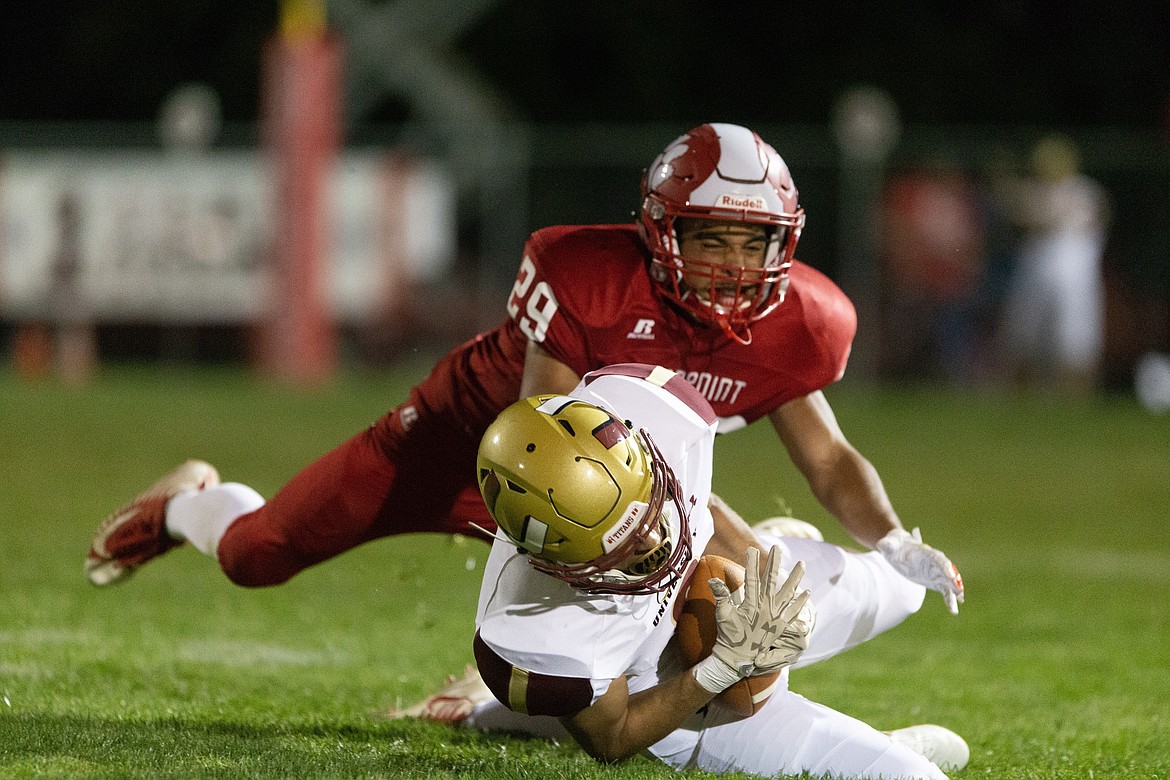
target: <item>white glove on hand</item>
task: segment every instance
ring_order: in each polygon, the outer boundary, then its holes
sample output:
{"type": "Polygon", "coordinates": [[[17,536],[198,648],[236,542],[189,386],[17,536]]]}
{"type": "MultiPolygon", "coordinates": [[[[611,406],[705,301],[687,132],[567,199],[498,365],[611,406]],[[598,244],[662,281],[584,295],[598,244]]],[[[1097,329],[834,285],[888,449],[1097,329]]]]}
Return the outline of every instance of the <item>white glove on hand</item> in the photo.
{"type": "Polygon", "coordinates": [[[759,578],[759,550],[749,547],[746,558],[742,601],[736,605],[724,581],[713,577],[709,583],[716,600],[716,641],[710,656],[694,667],[695,679],[707,690],[718,693],[746,677],[773,672],[793,663],[807,647],[808,635],[815,621],[811,608],[805,609],[810,594],[807,590],[796,593],[804,572],[804,563],[798,560],[785,582],[779,582],[781,572],[778,548],[772,547],[768,555],[766,572],[762,585],[759,578]]]}
{"type": "Polygon", "coordinates": [[[953,563],[940,551],[922,543],[920,529],[916,528],[911,533],[896,528],[876,543],[876,548],[901,575],[914,582],[941,593],[951,614],[958,614],[958,605],[964,602],[964,588],[961,576],[953,563]]]}

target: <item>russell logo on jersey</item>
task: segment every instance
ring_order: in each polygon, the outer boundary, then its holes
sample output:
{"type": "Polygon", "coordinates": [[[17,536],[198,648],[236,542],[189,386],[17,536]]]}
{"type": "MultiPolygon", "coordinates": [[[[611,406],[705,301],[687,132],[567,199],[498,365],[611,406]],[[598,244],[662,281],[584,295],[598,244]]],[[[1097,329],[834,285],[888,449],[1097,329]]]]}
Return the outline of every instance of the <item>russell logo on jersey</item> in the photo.
{"type": "Polygon", "coordinates": [[[632,339],[653,340],[655,337],[653,331],[655,324],[655,320],[642,318],[638,320],[635,326],[627,335],[627,339],[632,339]]]}

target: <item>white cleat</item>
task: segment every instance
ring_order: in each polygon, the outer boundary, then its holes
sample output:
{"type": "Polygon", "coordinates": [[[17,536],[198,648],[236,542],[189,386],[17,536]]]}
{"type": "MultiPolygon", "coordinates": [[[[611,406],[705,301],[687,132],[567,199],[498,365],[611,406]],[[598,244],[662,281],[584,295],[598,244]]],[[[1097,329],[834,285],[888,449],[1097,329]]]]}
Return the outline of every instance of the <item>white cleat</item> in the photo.
{"type": "Polygon", "coordinates": [[[923,724],[886,732],[894,741],[900,743],[928,759],[945,772],[958,771],[963,769],[969,761],[970,753],[967,743],[957,734],[941,726],[930,724],[923,724]]]}
{"type": "Polygon", "coordinates": [[[95,585],[103,586],[126,580],[141,565],[184,542],[169,536],[165,528],[165,507],[170,498],[182,492],[203,490],[219,484],[219,475],[214,467],[203,461],[189,460],[164,476],[128,504],[111,514],[97,530],[86,558],[84,568],[88,579],[95,585]]]}
{"type": "Polygon", "coordinates": [[[761,521],[751,527],[758,536],[763,534],[782,537],[810,539],[818,541],[824,541],[823,535],[815,526],[805,521],[790,517],[782,516],[776,516],[761,521]]]}
{"type": "Polygon", "coordinates": [[[479,704],[495,698],[484,682],[475,665],[470,664],[465,668],[464,677],[456,678],[452,675],[447,678],[447,684],[443,689],[413,706],[403,709],[391,709],[385,714],[389,719],[418,718],[453,725],[458,725],[473,713],[479,704]]]}

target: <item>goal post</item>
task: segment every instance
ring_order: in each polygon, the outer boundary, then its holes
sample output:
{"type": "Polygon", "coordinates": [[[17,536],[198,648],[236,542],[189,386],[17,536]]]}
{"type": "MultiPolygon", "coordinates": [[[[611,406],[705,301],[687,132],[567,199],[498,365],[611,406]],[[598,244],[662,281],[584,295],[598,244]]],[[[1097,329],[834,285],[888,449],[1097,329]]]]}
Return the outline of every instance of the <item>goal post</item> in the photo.
{"type": "Polygon", "coordinates": [[[338,358],[337,333],[329,301],[329,177],[341,142],[342,58],[341,42],[326,30],[324,0],[282,0],[280,29],[263,51],[261,113],[262,140],[271,176],[273,230],[268,258],[270,289],[259,330],[257,362],[265,375],[296,385],[323,384],[336,374],[338,358]]]}

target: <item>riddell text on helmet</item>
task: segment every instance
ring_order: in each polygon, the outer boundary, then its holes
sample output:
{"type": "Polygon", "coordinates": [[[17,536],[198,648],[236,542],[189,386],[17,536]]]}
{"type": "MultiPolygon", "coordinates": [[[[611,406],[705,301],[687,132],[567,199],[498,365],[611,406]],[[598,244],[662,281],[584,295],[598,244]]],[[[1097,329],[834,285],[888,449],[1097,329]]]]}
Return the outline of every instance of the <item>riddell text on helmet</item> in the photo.
{"type": "Polygon", "coordinates": [[[767,211],[767,205],[764,198],[757,196],[749,196],[729,194],[723,194],[718,197],[715,204],[715,208],[728,208],[745,209],[759,211],[767,211]]]}

